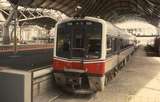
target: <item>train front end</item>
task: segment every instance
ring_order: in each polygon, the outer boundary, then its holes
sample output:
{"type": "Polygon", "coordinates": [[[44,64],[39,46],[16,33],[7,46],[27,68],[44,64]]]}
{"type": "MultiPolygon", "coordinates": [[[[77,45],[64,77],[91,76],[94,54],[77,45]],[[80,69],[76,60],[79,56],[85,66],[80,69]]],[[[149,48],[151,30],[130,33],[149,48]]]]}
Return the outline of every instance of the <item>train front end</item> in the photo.
{"type": "Polygon", "coordinates": [[[92,20],[87,20],[83,19],[81,20],[73,19],[75,20],[71,20],[59,23],[56,28],[56,36],[54,54],[53,64],[54,74],[56,82],[58,85],[69,89],[76,90],[83,90],[83,89],[95,91],[102,90],[104,86],[104,82],[102,81],[104,77],[105,69],[105,62],[102,57],[102,52],[103,54],[102,47],[102,37],[103,29],[102,31],[103,24],[99,22],[92,20]]]}

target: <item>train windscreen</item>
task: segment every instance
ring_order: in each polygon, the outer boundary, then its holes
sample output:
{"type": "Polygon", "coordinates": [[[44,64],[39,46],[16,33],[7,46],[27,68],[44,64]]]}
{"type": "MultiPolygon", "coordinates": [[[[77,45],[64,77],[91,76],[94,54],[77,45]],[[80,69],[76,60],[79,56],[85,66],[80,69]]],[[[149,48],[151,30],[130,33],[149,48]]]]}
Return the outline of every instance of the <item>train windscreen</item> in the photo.
{"type": "Polygon", "coordinates": [[[102,24],[97,22],[88,21],[82,20],[74,20],[76,21],[72,21],[64,23],[58,25],[57,32],[57,38],[56,55],[60,57],[72,59],[78,59],[82,58],[87,59],[97,59],[101,57],[101,48],[102,30],[102,24]]]}

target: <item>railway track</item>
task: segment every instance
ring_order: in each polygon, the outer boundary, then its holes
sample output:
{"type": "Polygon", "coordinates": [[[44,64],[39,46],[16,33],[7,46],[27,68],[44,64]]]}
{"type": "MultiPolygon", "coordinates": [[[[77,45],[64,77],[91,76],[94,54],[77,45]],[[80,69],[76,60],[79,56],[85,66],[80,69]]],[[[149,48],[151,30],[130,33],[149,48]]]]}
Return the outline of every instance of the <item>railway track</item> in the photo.
{"type": "Polygon", "coordinates": [[[25,70],[29,70],[35,68],[35,67],[39,67],[51,64],[52,60],[53,53],[53,49],[39,49],[41,50],[25,51],[17,52],[16,54],[10,53],[0,53],[0,65],[6,67],[11,67],[15,69],[25,70]]]}
{"type": "Polygon", "coordinates": [[[59,97],[63,95],[60,95],[62,94],[58,95],[48,100],[50,101],[47,102],[54,102],[59,98],[61,98],[59,97]]]}
{"type": "Polygon", "coordinates": [[[59,94],[53,97],[50,98],[50,100],[49,98],[47,102],[94,102],[97,96],[98,97],[99,96],[99,92],[93,94],[85,95],[73,94],[69,94],[65,92],[61,91],[59,94]]]}

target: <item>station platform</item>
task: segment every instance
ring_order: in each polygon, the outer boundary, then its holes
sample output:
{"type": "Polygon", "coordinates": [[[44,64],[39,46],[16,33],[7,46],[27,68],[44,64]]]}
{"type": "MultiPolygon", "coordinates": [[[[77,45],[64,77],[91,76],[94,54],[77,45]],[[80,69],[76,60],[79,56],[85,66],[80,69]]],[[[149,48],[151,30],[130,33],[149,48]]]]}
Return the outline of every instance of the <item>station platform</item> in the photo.
{"type": "MultiPolygon", "coordinates": [[[[0,67],[0,84],[1,82],[0,89],[0,102],[40,102],[35,100],[41,99],[40,98],[42,93],[49,93],[51,89],[54,93],[55,94],[51,94],[55,96],[56,96],[55,92],[52,90],[53,88],[54,83],[53,80],[54,79],[53,75],[53,71],[51,66],[42,66],[44,67],[35,68],[31,70],[22,70],[23,68],[20,70],[14,68],[0,67]]],[[[49,95],[45,96],[48,97],[49,97],[49,95]]],[[[42,101],[45,102],[47,101],[42,101]]],[[[42,100],[44,100],[43,98],[42,100]]]]}
{"type": "Polygon", "coordinates": [[[94,99],[90,100],[89,102],[132,102],[160,102],[160,57],[148,57],[145,52],[144,49],[144,47],[140,47],[127,64],[117,76],[110,82],[109,82],[107,86],[103,92],[99,92],[94,99]]]}
{"type": "Polygon", "coordinates": [[[0,67],[9,67],[14,69],[27,70],[31,70],[31,69],[43,66],[50,65],[52,61],[53,51],[53,44],[20,44],[22,45],[17,45],[17,51],[15,54],[13,45],[0,45],[0,67]]]}

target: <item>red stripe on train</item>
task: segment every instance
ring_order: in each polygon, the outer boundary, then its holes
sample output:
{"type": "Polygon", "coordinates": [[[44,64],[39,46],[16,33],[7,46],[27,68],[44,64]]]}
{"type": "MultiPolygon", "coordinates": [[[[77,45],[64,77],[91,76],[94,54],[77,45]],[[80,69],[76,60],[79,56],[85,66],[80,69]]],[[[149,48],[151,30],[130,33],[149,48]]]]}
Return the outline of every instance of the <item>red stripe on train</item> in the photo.
{"type": "Polygon", "coordinates": [[[86,73],[90,74],[103,75],[104,75],[105,71],[105,62],[98,62],[96,64],[94,60],[93,64],[92,62],[83,64],[79,62],[69,62],[56,59],[54,59],[53,64],[54,71],[64,71],[64,69],[72,69],[77,70],[75,69],[80,70],[88,71],[86,73]]]}

